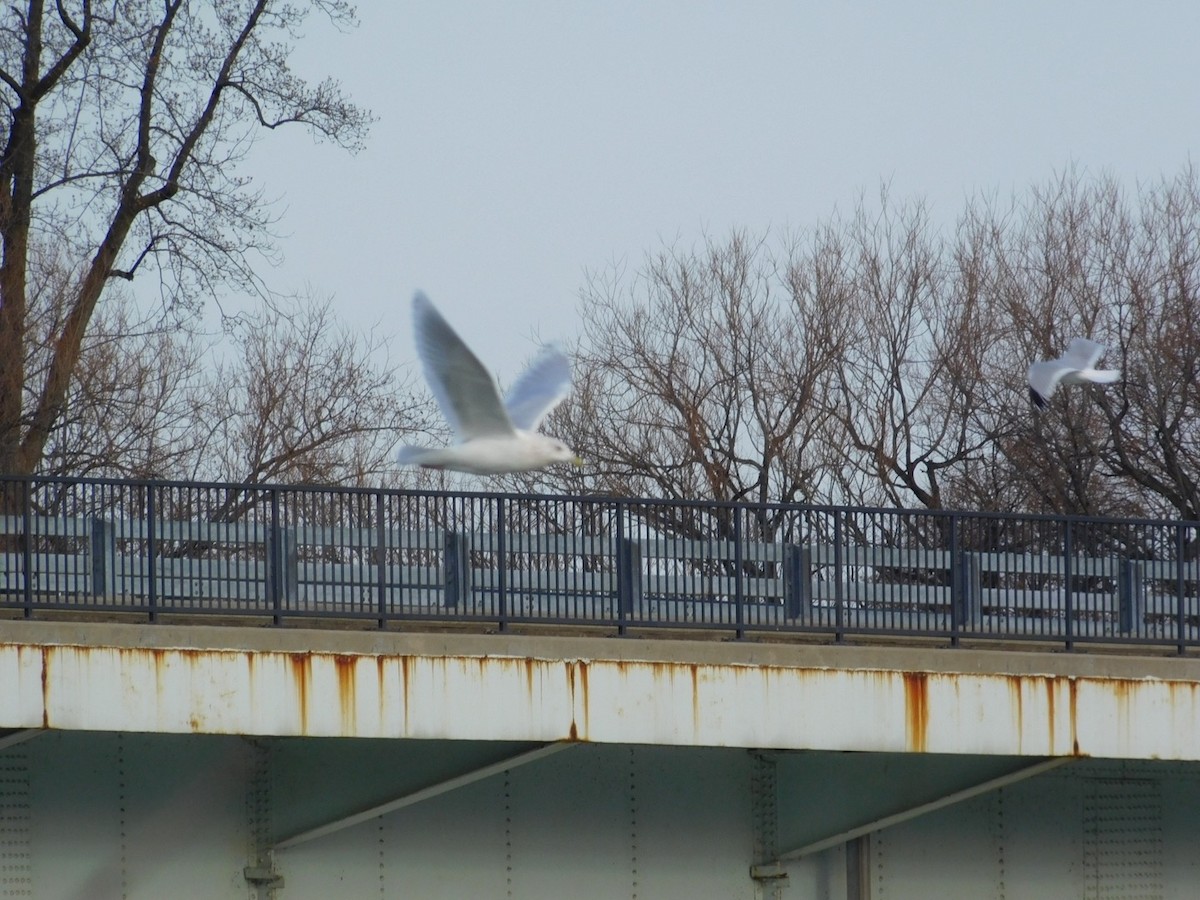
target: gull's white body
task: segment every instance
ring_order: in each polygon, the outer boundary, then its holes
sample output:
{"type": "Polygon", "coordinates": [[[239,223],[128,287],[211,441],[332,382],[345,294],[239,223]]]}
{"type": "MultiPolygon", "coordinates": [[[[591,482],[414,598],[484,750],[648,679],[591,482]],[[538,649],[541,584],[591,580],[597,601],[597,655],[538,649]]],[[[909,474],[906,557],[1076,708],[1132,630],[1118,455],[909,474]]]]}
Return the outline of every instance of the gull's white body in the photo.
{"type": "Polygon", "coordinates": [[[402,447],[396,456],[399,463],[485,475],[536,470],[556,462],[580,463],[578,457],[561,441],[536,431],[546,416],[570,393],[571,371],[569,360],[558,350],[547,347],[519,378],[503,402],[490,374],[423,294],[418,292],[413,300],[414,326],[417,348],[430,387],[442,411],[458,438],[458,443],[441,448],[402,447]]]}
{"type": "Polygon", "coordinates": [[[1074,338],[1070,343],[1066,352],[1059,359],[1037,362],[1030,366],[1028,376],[1031,401],[1039,408],[1044,408],[1058,386],[1085,383],[1113,383],[1120,379],[1120,371],[1095,369],[1095,364],[1106,350],[1103,345],[1084,338],[1074,338]]]}
{"type": "Polygon", "coordinates": [[[558,454],[555,445],[560,443],[545,435],[516,429],[511,437],[476,438],[459,444],[442,447],[424,448],[409,446],[401,448],[397,456],[398,462],[434,469],[447,469],[479,475],[493,475],[513,472],[537,470],[557,461],[573,462],[574,454],[570,453],[564,458],[558,454]]]}

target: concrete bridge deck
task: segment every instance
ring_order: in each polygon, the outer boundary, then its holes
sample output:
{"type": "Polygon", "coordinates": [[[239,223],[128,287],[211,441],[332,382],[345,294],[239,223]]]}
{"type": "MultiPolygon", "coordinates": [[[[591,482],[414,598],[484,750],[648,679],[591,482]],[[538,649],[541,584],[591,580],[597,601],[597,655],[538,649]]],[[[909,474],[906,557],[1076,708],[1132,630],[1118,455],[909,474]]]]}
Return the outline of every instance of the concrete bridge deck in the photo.
{"type": "Polygon", "coordinates": [[[726,747],[1200,760],[1200,659],[1135,655],[1073,654],[1005,650],[569,637],[542,635],[409,633],[63,622],[7,621],[0,628],[0,728],[363,738],[568,741],[726,747]]]}

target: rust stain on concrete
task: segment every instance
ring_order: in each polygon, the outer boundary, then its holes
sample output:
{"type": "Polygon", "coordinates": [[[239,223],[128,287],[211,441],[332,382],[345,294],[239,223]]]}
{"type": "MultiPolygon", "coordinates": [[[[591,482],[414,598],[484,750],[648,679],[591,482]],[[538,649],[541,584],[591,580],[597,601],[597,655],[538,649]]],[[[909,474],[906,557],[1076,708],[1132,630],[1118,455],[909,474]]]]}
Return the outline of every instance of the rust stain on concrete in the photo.
{"type": "Polygon", "coordinates": [[[356,682],[356,670],[359,657],[347,655],[335,655],[333,659],[338,687],[338,699],[340,710],[340,720],[343,732],[348,736],[357,733],[356,682]]]}
{"type": "Polygon", "coordinates": [[[387,720],[387,693],[386,689],[387,671],[387,658],[381,655],[375,657],[377,679],[379,687],[378,694],[378,716],[381,723],[387,720]]]}
{"type": "Polygon", "coordinates": [[[589,664],[583,660],[566,660],[565,672],[571,715],[571,719],[568,731],[568,739],[572,741],[588,740],[590,715],[589,698],[589,664]],[[582,729],[576,715],[577,709],[582,722],[582,729]]]}
{"type": "Polygon", "coordinates": [[[926,752],[929,710],[928,703],[928,673],[920,672],[903,672],[905,696],[906,726],[906,740],[909,750],[916,752],[926,752]]]}
{"type": "Polygon", "coordinates": [[[291,671],[296,705],[299,713],[300,723],[300,733],[305,734],[309,733],[308,720],[308,715],[311,673],[312,673],[311,658],[308,654],[287,654],[285,658],[291,671]]]}
{"type": "Polygon", "coordinates": [[[583,660],[579,660],[577,664],[582,695],[582,710],[585,738],[590,732],[590,701],[589,678],[589,664],[583,660]]]}
{"type": "Polygon", "coordinates": [[[401,701],[403,708],[403,727],[405,736],[410,733],[410,712],[412,704],[411,695],[411,688],[413,677],[414,658],[410,656],[402,656],[399,660],[400,666],[401,688],[401,701]]]}
{"type": "Polygon", "coordinates": [[[1017,740],[1018,753],[1020,754],[1024,736],[1024,721],[1023,698],[1025,679],[1019,676],[1006,676],[1012,707],[1017,740]]]}
{"type": "Polygon", "coordinates": [[[531,704],[535,702],[534,690],[536,661],[530,657],[523,658],[527,696],[531,704]]]}

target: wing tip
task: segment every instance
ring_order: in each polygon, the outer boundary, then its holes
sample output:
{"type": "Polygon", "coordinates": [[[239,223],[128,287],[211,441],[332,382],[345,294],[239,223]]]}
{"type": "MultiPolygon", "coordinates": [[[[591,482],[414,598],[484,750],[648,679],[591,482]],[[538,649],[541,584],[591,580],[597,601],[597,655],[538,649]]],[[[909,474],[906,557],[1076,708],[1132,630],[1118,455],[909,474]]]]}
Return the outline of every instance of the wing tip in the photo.
{"type": "Polygon", "coordinates": [[[1031,403],[1038,409],[1045,409],[1048,401],[1031,386],[1029,389],[1029,395],[1031,403]]]}

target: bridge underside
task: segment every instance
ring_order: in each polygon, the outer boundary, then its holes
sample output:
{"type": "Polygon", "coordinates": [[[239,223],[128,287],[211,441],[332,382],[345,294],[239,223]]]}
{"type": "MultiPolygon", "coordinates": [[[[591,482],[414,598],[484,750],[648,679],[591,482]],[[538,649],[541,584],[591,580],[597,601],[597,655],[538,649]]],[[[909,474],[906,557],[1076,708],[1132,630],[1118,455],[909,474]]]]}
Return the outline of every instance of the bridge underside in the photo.
{"type": "Polygon", "coordinates": [[[824,898],[978,896],[1001,884],[1006,896],[1192,897],[1195,843],[1200,834],[1200,766],[1191,762],[1131,762],[1063,758],[1048,762],[1000,756],[782,751],[608,744],[294,738],[33,731],[11,734],[0,754],[0,894],[14,896],[157,898],[167,896],[317,898],[371,896],[527,897],[597,896],[824,898]]]}
{"type": "Polygon", "coordinates": [[[868,898],[978,895],[981,885],[1003,884],[1006,896],[1191,897],[1200,815],[1200,660],[1137,656],[727,642],[6,622],[0,647],[0,896],[103,897],[584,896],[868,898]]]}

